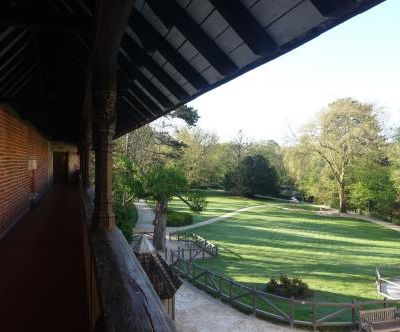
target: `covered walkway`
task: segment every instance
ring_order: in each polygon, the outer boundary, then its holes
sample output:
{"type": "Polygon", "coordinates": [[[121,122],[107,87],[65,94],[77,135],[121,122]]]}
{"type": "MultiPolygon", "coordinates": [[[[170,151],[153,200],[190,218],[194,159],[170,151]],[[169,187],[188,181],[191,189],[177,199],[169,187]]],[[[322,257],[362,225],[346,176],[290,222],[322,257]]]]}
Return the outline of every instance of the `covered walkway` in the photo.
{"type": "Polygon", "coordinates": [[[88,331],[88,316],[82,228],[82,209],[78,186],[66,185],[54,185],[40,201],[36,207],[32,209],[0,243],[0,317],[0,331],[4,332],[35,331],[88,331]]]}

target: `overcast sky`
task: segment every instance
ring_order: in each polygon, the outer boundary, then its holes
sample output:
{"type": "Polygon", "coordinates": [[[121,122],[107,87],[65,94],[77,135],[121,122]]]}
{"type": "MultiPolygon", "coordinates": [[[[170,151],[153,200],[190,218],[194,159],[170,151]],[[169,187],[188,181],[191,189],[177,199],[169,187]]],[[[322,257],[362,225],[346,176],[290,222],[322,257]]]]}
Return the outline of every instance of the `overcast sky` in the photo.
{"type": "Polygon", "coordinates": [[[240,128],[246,136],[256,139],[273,139],[283,144],[290,131],[294,130],[311,119],[330,102],[337,98],[350,96],[366,102],[372,102],[385,109],[388,124],[400,123],[400,0],[389,0],[331,30],[291,52],[260,67],[192,101],[189,105],[198,109],[201,116],[199,126],[217,133],[224,142],[233,138],[240,128]]]}

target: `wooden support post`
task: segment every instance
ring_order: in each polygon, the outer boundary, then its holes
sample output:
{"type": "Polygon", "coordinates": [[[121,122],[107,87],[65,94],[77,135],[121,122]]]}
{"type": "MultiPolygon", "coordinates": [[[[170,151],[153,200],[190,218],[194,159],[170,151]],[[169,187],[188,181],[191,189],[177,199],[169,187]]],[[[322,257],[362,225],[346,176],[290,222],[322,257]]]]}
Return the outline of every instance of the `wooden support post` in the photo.
{"type": "Polygon", "coordinates": [[[252,306],[253,314],[256,314],[256,295],[255,288],[253,285],[252,290],[252,306]]]}
{"type": "Polygon", "coordinates": [[[356,300],[353,299],[352,302],[352,319],[353,327],[355,330],[357,326],[356,315],[356,311],[357,307],[356,300]]]}
{"type": "Polygon", "coordinates": [[[312,321],[313,331],[317,331],[317,308],[315,298],[313,301],[312,308],[313,312],[312,321]]]}
{"type": "Polygon", "coordinates": [[[126,28],[133,5],[134,0],[105,1],[97,0],[96,4],[95,23],[95,39],[93,49],[93,63],[91,77],[91,85],[93,109],[93,120],[95,139],[94,138],[96,160],[95,170],[96,174],[95,185],[95,202],[93,218],[93,228],[110,231],[115,227],[115,216],[113,210],[112,185],[112,140],[115,134],[116,116],[118,53],[122,38],[126,28]]]}
{"type": "Polygon", "coordinates": [[[289,317],[290,327],[293,328],[294,326],[294,320],[295,304],[294,299],[295,298],[291,297],[290,304],[290,310],[289,317]]]}

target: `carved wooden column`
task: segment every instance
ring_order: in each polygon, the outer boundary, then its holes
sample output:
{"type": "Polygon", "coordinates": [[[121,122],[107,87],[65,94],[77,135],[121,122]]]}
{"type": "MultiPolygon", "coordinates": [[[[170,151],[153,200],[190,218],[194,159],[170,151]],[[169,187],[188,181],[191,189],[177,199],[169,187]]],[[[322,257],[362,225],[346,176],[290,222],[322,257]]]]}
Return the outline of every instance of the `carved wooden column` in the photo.
{"type": "Polygon", "coordinates": [[[116,116],[115,112],[116,92],[111,89],[106,91],[96,91],[94,94],[94,105],[96,113],[96,118],[94,119],[95,129],[95,156],[96,160],[95,167],[95,205],[93,225],[106,230],[111,230],[115,224],[115,216],[113,210],[112,183],[112,142],[115,131],[115,122],[116,116]]]}
{"type": "Polygon", "coordinates": [[[93,227],[105,230],[112,230],[115,225],[115,218],[113,210],[112,185],[112,140],[115,133],[116,115],[117,81],[117,67],[118,51],[121,40],[126,28],[133,5],[134,0],[123,0],[111,1],[97,0],[96,5],[96,24],[95,41],[93,51],[92,90],[93,112],[93,122],[95,153],[95,201],[93,219],[93,227]]]}
{"type": "Polygon", "coordinates": [[[82,184],[84,188],[88,188],[90,185],[90,155],[92,143],[92,114],[93,110],[92,101],[91,68],[89,68],[87,73],[86,92],[84,101],[83,112],[83,116],[82,135],[80,151],[81,163],[81,168],[82,184]]]}

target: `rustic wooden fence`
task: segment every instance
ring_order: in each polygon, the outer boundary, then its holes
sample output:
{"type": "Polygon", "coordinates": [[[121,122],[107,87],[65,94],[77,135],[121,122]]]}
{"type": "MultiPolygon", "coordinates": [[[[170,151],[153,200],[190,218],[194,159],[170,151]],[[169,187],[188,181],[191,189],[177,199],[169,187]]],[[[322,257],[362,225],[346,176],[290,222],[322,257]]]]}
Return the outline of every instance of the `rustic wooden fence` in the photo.
{"type": "Polygon", "coordinates": [[[177,232],[179,233],[170,233],[169,236],[169,240],[175,239],[184,243],[185,246],[190,248],[195,247],[201,248],[212,256],[218,256],[218,246],[214,244],[206,239],[196,234],[192,233],[183,233],[177,232]]]}
{"type": "Polygon", "coordinates": [[[381,300],[345,303],[326,302],[297,300],[293,298],[287,298],[264,292],[232,280],[199,266],[188,260],[184,260],[172,250],[171,255],[172,266],[178,274],[200,288],[205,290],[220,299],[229,303],[234,306],[263,318],[272,319],[287,323],[291,326],[303,326],[310,327],[315,331],[319,328],[328,327],[357,328],[359,321],[359,309],[364,310],[382,307],[386,307],[390,304],[394,305],[398,305],[400,301],[381,300]]]}

